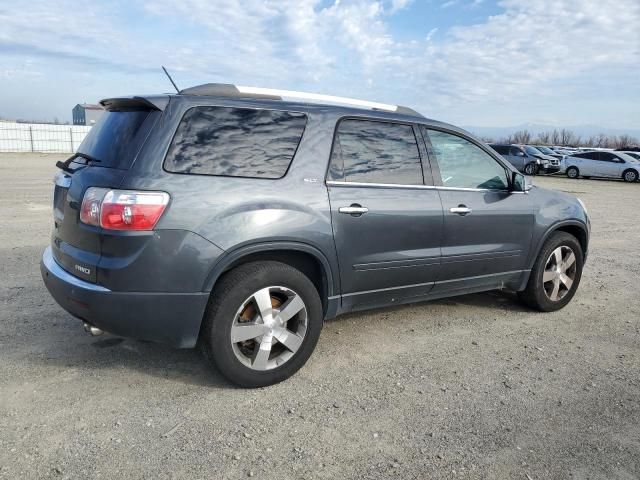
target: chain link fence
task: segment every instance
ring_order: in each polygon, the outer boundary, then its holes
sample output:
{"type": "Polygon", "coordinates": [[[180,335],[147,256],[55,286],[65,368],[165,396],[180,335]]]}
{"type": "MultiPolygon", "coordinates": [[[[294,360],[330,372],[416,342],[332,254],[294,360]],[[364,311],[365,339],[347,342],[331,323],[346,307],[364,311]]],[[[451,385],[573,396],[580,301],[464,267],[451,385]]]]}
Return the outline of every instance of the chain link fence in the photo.
{"type": "Polygon", "coordinates": [[[0,122],[0,152],[36,152],[59,153],[74,153],[92,127],[90,126],[45,124],[35,124],[4,122],[0,122]]]}

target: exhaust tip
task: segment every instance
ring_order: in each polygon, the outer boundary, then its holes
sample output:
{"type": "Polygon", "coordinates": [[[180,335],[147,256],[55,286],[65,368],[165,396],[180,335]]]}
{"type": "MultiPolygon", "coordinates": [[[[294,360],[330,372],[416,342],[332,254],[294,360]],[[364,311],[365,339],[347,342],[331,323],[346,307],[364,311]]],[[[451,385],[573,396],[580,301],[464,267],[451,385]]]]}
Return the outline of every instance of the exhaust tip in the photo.
{"type": "Polygon", "coordinates": [[[86,322],[85,321],[83,325],[85,332],[86,332],[93,336],[97,336],[101,335],[105,332],[104,331],[86,322]]]}

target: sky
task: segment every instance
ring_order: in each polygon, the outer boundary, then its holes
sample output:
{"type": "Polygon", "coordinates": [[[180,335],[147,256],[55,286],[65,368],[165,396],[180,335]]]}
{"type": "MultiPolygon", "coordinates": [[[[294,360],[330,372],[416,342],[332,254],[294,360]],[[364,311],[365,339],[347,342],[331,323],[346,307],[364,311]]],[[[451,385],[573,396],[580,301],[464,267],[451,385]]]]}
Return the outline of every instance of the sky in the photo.
{"type": "Polygon", "coordinates": [[[73,105],[120,95],[169,92],[173,89],[159,67],[165,64],[180,88],[211,82],[308,91],[411,106],[428,117],[460,125],[507,126],[528,123],[555,125],[597,125],[609,128],[640,129],[640,0],[345,0],[70,0],[0,0],[0,118],[69,121],[73,105]]]}

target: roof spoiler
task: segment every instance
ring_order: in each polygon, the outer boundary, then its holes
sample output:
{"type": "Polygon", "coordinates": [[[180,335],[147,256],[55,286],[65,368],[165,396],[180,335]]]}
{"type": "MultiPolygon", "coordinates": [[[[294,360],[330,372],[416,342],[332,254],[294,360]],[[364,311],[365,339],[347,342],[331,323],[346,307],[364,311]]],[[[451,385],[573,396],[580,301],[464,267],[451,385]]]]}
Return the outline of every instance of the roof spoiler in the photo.
{"type": "Polygon", "coordinates": [[[122,109],[133,109],[156,110],[163,111],[166,107],[170,98],[169,96],[150,96],[146,97],[136,96],[131,96],[129,97],[121,97],[104,99],[99,102],[102,107],[109,111],[116,111],[122,109]]]}

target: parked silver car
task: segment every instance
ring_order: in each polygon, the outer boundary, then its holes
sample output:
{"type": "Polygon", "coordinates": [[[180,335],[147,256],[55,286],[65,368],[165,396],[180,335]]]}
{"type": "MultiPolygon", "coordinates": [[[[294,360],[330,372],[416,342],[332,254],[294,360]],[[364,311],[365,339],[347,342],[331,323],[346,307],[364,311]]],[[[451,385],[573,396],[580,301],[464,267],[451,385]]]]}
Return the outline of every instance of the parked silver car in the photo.
{"type": "Polygon", "coordinates": [[[640,177],[640,162],[631,156],[621,152],[597,151],[589,151],[585,152],[580,152],[566,158],[563,163],[563,168],[566,174],[570,178],[587,177],[598,177],[621,178],[625,181],[630,182],[636,182],[640,177]]]}
{"type": "Polygon", "coordinates": [[[516,168],[520,171],[528,175],[534,175],[538,173],[552,173],[560,170],[560,161],[556,158],[542,153],[534,147],[527,145],[510,145],[490,144],[490,146],[516,168]]]}
{"type": "Polygon", "coordinates": [[[566,155],[566,154],[557,153],[557,152],[546,146],[536,145],[535,144],[535,148],[545,155],[547,155],[555,158],[560,161],[563,160],[566,155]]]}

